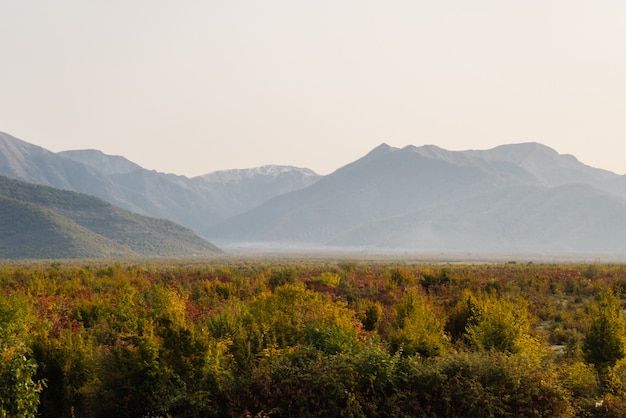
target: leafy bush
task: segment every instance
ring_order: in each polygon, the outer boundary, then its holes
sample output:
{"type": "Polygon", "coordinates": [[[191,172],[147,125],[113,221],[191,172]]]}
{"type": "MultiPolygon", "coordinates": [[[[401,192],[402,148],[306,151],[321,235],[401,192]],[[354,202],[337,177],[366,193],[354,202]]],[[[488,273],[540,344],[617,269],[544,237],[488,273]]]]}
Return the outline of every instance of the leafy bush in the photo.
{"type": "Polygon", "coordinates": [[[36,361],[30,359],[31,351],[27,343],[26,339],[34,320],[29,300],[23,295],[14,295],[10,297],[0,295],[0,417],[35,417],[39,401],[39,393],[42,389],[43,382],[34,380],[37,367],[36,361]]]}
{"type": "Polygon", "coordinates": [[[436,356],[444,353],[447,342],[444,332],[444,319],[428,301],[426,297],[417,293],[414,289],[409,289],[396,306],[393,327],[390,332],[389,339],[392,349],[400,352],[404,355],[412,355],[417,354],[425,356],[436,356]]]}

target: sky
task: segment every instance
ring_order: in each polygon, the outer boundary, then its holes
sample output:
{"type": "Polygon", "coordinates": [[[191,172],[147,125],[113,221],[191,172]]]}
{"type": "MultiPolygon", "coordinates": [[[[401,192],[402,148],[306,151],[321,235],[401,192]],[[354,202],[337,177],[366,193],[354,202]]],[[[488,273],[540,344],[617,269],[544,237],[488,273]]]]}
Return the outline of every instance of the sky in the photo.
{"type": "Polygon", "coordinates": [[[536,0],[514,1],[490,0],[385,0],[94,0],[0,0],[0,130],[55,152],[70,149],[98,149],[111,155],[122,155],[148,169],[190,176],[226,169],[282,164],[306,167],[324,175],[364,155],[382,142],[397,146],[433,144],[449,150],[486,149],[507,143],[540,142],[590,165],[626,174],[626,2],[622,0],[536,0]]]}

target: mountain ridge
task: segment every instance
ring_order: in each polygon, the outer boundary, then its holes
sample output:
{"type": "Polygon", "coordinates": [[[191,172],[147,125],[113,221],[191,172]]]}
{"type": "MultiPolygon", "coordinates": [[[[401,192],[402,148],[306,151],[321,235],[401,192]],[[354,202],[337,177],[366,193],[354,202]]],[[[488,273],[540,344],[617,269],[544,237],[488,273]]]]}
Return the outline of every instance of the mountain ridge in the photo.
{"type": "MultiPolygon", "coordinates": [[[[572,155],[562,154],[536,141],[502,145],[486,150],[449,151],[435,145],[394,147],[384,142],[361,157],[322,177],[305,168],[270,165],[247,169],[222,170],[191,178],[134,168],[135,164],[119,156],[108,156],[95,150],[70,152],[88,162],[86,176],[93,175],[101,182],[99,190],[111,188],[116,196],[140,212],[148,208],[154,216],[180,221],[204,237],[223,246],[285,246],[372,248],[465,251],[543,251],[590,252],[599,248],[604,252],[626,252],[626,206],[626,177],[584,164],[572,155]],[[134,200],[124,200],[131,194],[134,200]]],[[[33,162],[32,158],[22,163],[26,173],[33,162]]],[[[52,161],[50,168],[64,164],[52,161]]],[[[62,178],[67,169],[56,175],[62,178]]]]}
{"type": "Polygon", "coordinates": [[[121,208],[143,215],[171,220],[192,229],[207,240],[211,238],[205,234],[209,227],[224,219],[252,208],[275,196],[307,186],[321,177],[308,169],[275,169],[273,173],[268,170],[256,170],[259,175],[243,178],[239,183],[214,181],[208,181],[200,176],[192,178],[145,169],[121,156],[110,156],[97,150],[77,150],[54,153],[36,145],[30,144],[0,131],[0,174],[25,181],[93,195],[121,208]]]}
{"type": "Polygon", "coordinates": [[[377,248],[411,248],[423,251],[436,248],[443,251],[529,251],[533,249],[580,252],[600,249],[605,252],[626,250],[626,209],[624,196],[615,194],[605,186],[622,178],[616,174],[584,165],[572,156],[558,154],[555,150],[537,143],[524,143],[503,146],[483,151],[449,151],[433,146],[395,148],[382,144],[363,157],[339,169],[308,188],[273,199],[253,210],[222,222],[210,230],[216,241],[226,246],[242,242],[291,246],[298,244],[377,248]],[[614,228],[607,216],[599,218],[593,214],[606,212],[607,208],[616,208],[609,216],[619,228],[614,228]],[[551,161],[550,165],[535,172],[529,170],[538,161],[551,161]],[[510,233],[510,229],[527,231],[517,236],[510,233]],[[492,206],[481,206],[481,199],[491,202],[492,206]],[[536,208],[541,208],[539,215],[530,216],[536,208]],[[599,201],[601,208],[594,208],[593,201],[599,201]],[[521,148],[527,152],[516,154],[515,150],[521,148]],[[555,217],[554,210],[563,212],[555,217]],[[544,231],[557,231],[546,235],[544,231]],[[593,224],[593,228],[581,228],[593,224]],[[579,231],[578,237],[571,231],[579,231]]]}

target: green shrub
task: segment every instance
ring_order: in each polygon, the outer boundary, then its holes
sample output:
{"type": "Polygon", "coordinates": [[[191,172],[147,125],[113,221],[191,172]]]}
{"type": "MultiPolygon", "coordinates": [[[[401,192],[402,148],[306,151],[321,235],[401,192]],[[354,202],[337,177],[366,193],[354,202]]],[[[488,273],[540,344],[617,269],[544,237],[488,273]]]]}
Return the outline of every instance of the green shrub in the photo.
{"type": "Polygon", "coordinates": [[[389,341],[393,351],[400,352],[404,355],[436,356],[444,353],[447,344],[447,340],[444,333],[444,318],[429,302],[426,297],[418,293],[413,289],[409,289],[396,305],[393,326],[389,336],[389,341]]]}

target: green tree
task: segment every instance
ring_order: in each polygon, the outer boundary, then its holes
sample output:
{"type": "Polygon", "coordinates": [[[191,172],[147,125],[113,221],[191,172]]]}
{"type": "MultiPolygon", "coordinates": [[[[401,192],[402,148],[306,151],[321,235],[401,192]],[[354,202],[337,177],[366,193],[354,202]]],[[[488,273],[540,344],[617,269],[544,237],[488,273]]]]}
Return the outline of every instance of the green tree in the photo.
{"type": "Polygon", "coordinates": [[[530,329],[530,320],[526,303],[522,300],[514,301],[504,298],[499,298],[493,294],[489,294],[468,305],[473,313],[467,320],[466,332],[468,340],[473,347],[479,350],[494,350],[507,353],[520,353],[525,347],[534,350],[537,344],[531,344],[530,329]]]}
{"type": "Polygon", "coordinates": [[[611,290],[605,290],[599,293],[595,301],[589,305],[588,312],[590,319],[590,325],[584,337],[583,344],[583,353],[587,362],[593,364],[598,372],[601,382],[605,387],[612,377],[611,368],[626,355],[624,339],[624,320],[622,316],[622,310],[619,299],[611,290]]]}

